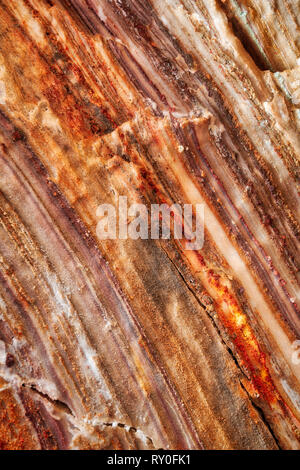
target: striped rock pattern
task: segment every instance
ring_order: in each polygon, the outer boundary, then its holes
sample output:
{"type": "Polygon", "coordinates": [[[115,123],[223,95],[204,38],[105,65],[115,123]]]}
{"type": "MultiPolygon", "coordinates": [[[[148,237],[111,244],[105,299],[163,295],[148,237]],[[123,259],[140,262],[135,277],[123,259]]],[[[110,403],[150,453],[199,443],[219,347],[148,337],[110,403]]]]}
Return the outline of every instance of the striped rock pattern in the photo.
{"type": "Polygon", "coordinates": [[[300,338],[299,291],[299,200],[297,182],[299,165],[300,67],[299,1],[287,0],[0,0],[0,449],[300,449],[300,361],[294,348],[300,338]],[[109,203],[116,206],[119,196],[128,196],[128,201],[146,204],[205,204],[205,241],[202,250],[188,251],[179,240],[98,240],[96,233],[98,204],[109,203]]]}

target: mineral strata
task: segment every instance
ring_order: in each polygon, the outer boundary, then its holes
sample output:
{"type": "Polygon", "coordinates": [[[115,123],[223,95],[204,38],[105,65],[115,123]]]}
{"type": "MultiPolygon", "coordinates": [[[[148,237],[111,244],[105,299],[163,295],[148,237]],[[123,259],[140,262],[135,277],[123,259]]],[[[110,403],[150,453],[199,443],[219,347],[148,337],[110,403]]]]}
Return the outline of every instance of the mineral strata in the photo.
{"type": "Polygon", "coordinates": [[[0,0],[0,445],[1,449],[300,449],[300,345],[299,282],[299,198],[296,181],[299,177],[300,67],[299,1],[293,0],[0,0]],[[99,239],[96,234],[98,205],[115,204],[126,195],[129,204],[203,204],[205,211],[205,241],[201,250],[186,250],[181,239],[99,239]]]}

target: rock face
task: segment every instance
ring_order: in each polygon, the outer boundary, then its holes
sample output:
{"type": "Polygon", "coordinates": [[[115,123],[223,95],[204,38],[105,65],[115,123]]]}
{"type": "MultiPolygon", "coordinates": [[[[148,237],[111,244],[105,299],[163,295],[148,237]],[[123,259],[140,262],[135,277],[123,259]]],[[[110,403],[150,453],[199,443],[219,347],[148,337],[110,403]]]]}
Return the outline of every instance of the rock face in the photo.
{"type": "Polygon", "coordinates": [[[300,69],[299,2],[294,0],[54,0],[0,0],[0,449],[300,449],[300,360],[298,353],[300,333],[299,296],[299,199],[296,186],[299,156],[300,69]],[[157,204],[205,204],[205,240],[202,250],[185,250],[183,242],[175,239],[101,240],[96,235],[98,205],[106,202],[116,206],[119,196],[127,196],[130,203],[157,204]]]}

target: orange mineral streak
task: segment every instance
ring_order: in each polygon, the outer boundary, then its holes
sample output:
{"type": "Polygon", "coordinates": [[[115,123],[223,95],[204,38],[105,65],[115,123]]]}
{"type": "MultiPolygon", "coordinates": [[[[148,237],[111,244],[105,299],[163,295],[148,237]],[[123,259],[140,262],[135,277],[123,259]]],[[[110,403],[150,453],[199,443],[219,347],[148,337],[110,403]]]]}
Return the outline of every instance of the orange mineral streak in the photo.
{"type": "Polygon", "coordinates": [[[241,310],[238,302],[234,295],[230,292],[228,287],[222,283],[221,276],[215,273],[210,269],[207,273],[207,280],[209,285],[213,290],[216,307],[217,312],[238,351],[242,361],[243,366],[249,371],[252,383],[256,391],[271,405],[278,401],[280,397],[275,388],[266,364],[266,359],[265,355],[260,348],[258,342],[252,329],[247,320],[247,317],[241,310]]]}
{"type": "Polygon", "coordinates": [[[266,357],[259,345],[253,330],[249,324],[246,314],[242,312],[237,299],[228,286],[229,282],[225,277],[208,268],[202,256],[196,252],[191,252],[193,265],[203,284],[214,300],[214,308],[226,331],[234,345],[239,356],[241,365],[242,365],[251,379],[252,393],[263,398],[272,406],[282,400],[274,385],[266,363],[266,357]]]}

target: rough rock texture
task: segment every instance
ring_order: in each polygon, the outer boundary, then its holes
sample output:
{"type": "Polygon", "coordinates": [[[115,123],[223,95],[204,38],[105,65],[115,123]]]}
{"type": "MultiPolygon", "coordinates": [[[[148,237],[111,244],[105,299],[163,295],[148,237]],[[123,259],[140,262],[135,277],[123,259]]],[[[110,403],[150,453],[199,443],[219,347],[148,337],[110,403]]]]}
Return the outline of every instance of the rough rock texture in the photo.
{"type": "Polygon", "coordinates": [[[291,0],[0,0],[0,449],[300,449],[300,361],[295,356],[294,341],[300,338],[299,291],[299,200],[296,183],[299,169],[300,68],[299,1],[291,0]],[[97,205],[104,203],[116,204],[119,196],[128,196],[129,203],[205,203],[205,242],[202,250],[187,251],[179,240],[97,240],[97,205]]]}

